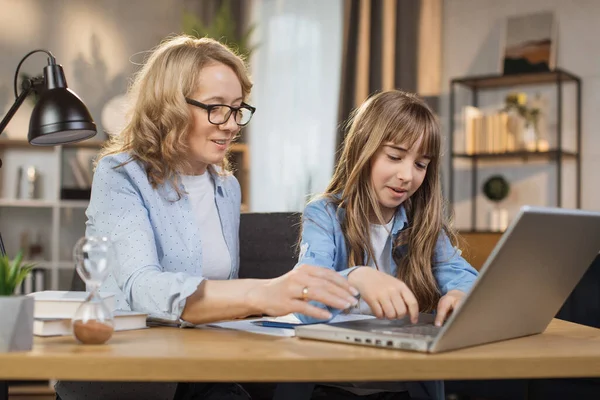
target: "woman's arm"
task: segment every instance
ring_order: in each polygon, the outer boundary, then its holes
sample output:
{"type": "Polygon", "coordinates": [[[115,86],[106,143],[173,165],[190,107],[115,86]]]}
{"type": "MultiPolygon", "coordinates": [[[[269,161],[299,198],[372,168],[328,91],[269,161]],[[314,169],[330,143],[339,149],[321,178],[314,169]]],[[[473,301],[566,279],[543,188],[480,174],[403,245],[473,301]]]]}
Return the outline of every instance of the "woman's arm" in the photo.
{"type": "Polygon", "coordinates": [[[173,272],[165,271],[160,264],[156,240],[149,209],[152,205],[147,206],[144,194],[150,195],[153,190],[148,182],[143,168],[133,162],[123,167],[113,168],[127,159],[125,154],[113,156],[107,156],[100,161],[94,176],[90,205],[86,213],[88,217],[86,235],[106,236],[110,239],[113,247],[114,261],[111,266],[111,275],[108,279],[112,279],[121,291],[128,305],[134,310],[145,312],[155,317],[170,319],[179,318],[187,297],[194,293],[204,278],[183,272],[173,272]]]}
{"type": "Polygon", "coordinates": [[[181,319],[194,324],[199,324],[213,322],[219,320],[239,318],[251,315],[262,315],[262,311],[257,305],[249,303],[248,298],[249,293],[257,288],[261,284],[261,280],[247,279],[241,279],[239,280],[224,281],[212,280],[203,280],[197,288],[195,292],[187,298],[186,304],[181,315],[181,319]]]}
{"type": "Polygon", "coordinates": [[[283,315],[294,312],[301,312],[320,318],[329,318],[329,313],[315,307],[302,300],[304,287],[314,288],[309,295],[310,300],[318,300],[335,307],[345,306],[350,296],[348,283],[334,272],[313,268],[301,268],[273,280],[252,280],[214,281],[182,272],[167,272],[160,266],[154,232],[141,190],[151,190],[148,185],[140,188],[146,180],[143,169],[136,170],[134,165],[127,171],[123,168],[112,169],[120,160],[108,157],[100,162],[94,178],[92,201],[88,213],[88,233],[110,237],[114,247],[116,257],[112,274],[132,309],[147,312],[153,316],[170,319],[181,318],[191,323],[200,323],[242,317],[253,314],[283,315]]]}
{"type": "Polygon", "coordinates": [[[351,288],[345,279],[335,272],[312,266],[302,266],[278,278],[265,280],[245,279],[226,281],[204,280],[187,300],[186,305],[181,316],[183,320],[195,324],[205,323],[220,320],[244,317],[249,315],[264,314],[275,316],[285,315],[291,313],[301,313],[317,319],[326,320],[332,317],[329,311],[318,307],[303,299],[303,288],[309,287],[308,299],[336,308],[346,308],[354,298],[350,292],[351,288]]]}

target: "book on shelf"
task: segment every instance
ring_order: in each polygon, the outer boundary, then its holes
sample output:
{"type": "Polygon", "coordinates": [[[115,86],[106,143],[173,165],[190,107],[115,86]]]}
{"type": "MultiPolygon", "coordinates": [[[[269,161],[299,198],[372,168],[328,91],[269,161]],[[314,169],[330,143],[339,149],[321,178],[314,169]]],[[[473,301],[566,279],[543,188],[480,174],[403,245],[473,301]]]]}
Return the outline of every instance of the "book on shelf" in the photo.
{"type": "MultiPolygon", "coordinates": [[[[27,294],[34,298],[34,318],[72,318],[75,314],[80,305],[84,302],[89,295],[89,292],[79,291],[54,291],[49,290],[27,294]]],[[[108,310],[115,311],[116,307],[116,299],[114,293],[104,292],[99,292],[108,310]]]]}
{"type": "Polygon", "coordinates": [[[92,185],[87,181],[85,171],[79,163],[77,159],[71,157],[68,161],[74,176],[77,187],[83,189],[88,188],[92,185]]]}
{"type": "MultiPolygon", "coordinates": [[[[57,336],[72,335],[71,318],[34,318],[33,331],[34,335],[46,337],[51,336],[57,336]]],[[[148,314],[144,313],[121,310],[116,310],[114,313],[114,317],[115,331],[121,331],[143,329],[147,327],[146,320],[148,314]]]]}
{"type": "Polygon", "coordinates": [[[482,153],[503,153],[516,151],[522,143],[523,139],[524,124],[522,120],[503,111],[491,110],[483,110],[477,107],[471,106],[465,106],[463,110],[462,117],[463,135],[459,136],[459,143],[457,143],[456,151],[465,153],[470,155],[482,153]]]}

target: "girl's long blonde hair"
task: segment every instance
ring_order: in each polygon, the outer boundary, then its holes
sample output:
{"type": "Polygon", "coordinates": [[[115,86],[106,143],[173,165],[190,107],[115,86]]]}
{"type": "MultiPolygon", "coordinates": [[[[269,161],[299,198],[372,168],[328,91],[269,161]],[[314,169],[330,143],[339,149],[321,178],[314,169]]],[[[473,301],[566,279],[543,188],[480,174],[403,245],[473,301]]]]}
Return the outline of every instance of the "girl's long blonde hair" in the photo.
{"type": "Polygon", "coordinates": [[[431,157],[422,186],[403,204],[408,218],[408,228],[403,230],[394,244],[393,255],[398,268],[397,278],[405,282],[415,295],[422,311],[430,311],[435,309],[440,296],[432,269],[435,246],[441,232],[445,230],[454,244],[457,240],[444,218],[444,206],[439,178],[441,142],[440,126],[437,119],[429,107],[415,95],[396,90],[375,94],[356,110],[350,118],[341,156],[337,164],[333,177],[324,195],[340,208],[345,210],[345,218],[340,222],[348,250],[348,267],[367,264],[369,260],[376,260],[370,240],[370,216],[376,216],[380,223],[384,223],[376,193],[371,183],[371,161],[383,144],[390,142],[411,147],[422,137],[419,152],[431,157]]]}
{"type": "MultiPolygon", "coordinates": [[[[177,186],[177,173],[187,170],[190,166],[187,156],[188,150],[188,136],[191,125],[192,115],[184,98],[193,95],[199,84],[199,77],[203,67],[216,63],[221,63],[231,68],[240,80],[244,100],[249,95],[252,85],[244,61],[226,46],[210,38],[194,38],[185,34],[166,39],[154,49],[134,79],[129,91],[130,98],[133,102],[128,116],[128,122],[120,134],[113,136],[106,147],[101,151],[97,161],[106,155],[127,152],[131,157],[129,161],[140,161],[145,166],[149,181],[154,188],[170,181],[179,195],[181,194],[177,186]]],[[[226,157],[220,165],[222,172],[227,173],[229,167],[226,157]]]]}

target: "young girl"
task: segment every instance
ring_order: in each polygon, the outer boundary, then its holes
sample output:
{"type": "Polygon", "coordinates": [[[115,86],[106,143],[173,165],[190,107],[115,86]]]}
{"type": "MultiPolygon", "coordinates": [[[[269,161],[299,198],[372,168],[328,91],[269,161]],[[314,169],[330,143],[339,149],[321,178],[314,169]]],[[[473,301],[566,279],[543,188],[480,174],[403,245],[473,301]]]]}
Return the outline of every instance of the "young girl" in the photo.
{"type": "MultiPolygon", "coordinates": [[[[337,272],[348,279],[350,285],[358,289],[361,301],[357,307],[350,308],[350,312],[370,313],[379,318],[395,319],[409,315],[413,322],[417,321],[419,312],[436,312],[435,324],[440,326],[452,310],[457,307],[476,279],[478,273],[461,256],[455,245],[455,236],[445,221],[439,175],[441,142],[440,128],[436,118],[428,106],[414,95],[394,90],[373,95],[354,113],[344,144],[344,149],[331,181],[323,196],[307,205],[304,214],[298,266],[305,265],[320,266],[337,272]]],[[[404,392],[398,396],[424,397],[423,388],[429,398],[443,398],[443,386],[440,381],[422,385],[399,383],[391,391],[404,392]]],[[[298,315],[305,322],[317,322],[314,318],[298,315]]],[[[335,314],[341,312],[317,303],[335,314]]],[[[319,289],[306,286],[304,293],[319,289]]]]}

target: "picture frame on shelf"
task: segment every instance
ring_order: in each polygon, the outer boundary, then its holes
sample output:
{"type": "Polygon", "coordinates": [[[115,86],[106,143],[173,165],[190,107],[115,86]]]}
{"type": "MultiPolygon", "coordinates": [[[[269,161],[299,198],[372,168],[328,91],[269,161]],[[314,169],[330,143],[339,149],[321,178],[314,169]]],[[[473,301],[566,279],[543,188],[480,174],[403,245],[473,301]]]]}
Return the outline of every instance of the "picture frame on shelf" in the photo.
{"type": "Polygon", "coordinates": [[[543,72],[553,71],[556,67],[557,29],[554,14],[549,11],[508,17],[505,26],[505,42],[502,48],[502,71],[504,75],[543,72]]]}

